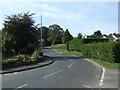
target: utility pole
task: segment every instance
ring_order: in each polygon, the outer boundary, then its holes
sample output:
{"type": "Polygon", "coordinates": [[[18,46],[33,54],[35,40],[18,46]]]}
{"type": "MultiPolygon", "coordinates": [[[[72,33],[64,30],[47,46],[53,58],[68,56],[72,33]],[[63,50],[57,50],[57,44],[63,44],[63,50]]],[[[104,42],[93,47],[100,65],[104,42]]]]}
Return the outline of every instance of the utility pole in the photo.
{"type": "Polygon", "coordinates": [[[40,15],[41,21],[40,19],[41,23],[41,35],[40,40],[41,38],[40,42],[41,41],[40,49],[42,50],[42,41],[43,43],[42,34],[42,12],[41,1],[40,4],[40,9],[41,17],[40,15]]]}
{"type": "Polygon", "coordinates": [[[42,37],[42,13],[41,16],[41,51],[42,49],[42,40],[43,42],[42,37]]]}

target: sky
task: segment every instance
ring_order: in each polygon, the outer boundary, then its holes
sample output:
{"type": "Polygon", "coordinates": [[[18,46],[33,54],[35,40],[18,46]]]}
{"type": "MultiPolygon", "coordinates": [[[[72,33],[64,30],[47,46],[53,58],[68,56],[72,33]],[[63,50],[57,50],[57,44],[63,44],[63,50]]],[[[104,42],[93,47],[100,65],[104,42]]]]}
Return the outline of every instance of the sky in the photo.
{"type": "Polygon", "coordinates": [[[3,27],[3,24],[5,19],[5,15],[12,15],[21,13],[25,13],[29,11],[31,12],[29,13],[34,13],[36,14],[32,17],[35,21],[35,25],[39,24],[40,22],[40,16],[42,12],[43,20],[43,26],[49,27],[49,26],[53,24],[57,24],[61,26],[65,31],[67,28],[74,37],[77,36],[78,33],[82,33],[84,35],[90,35],[94,33],[95,31],[99,30],[103,33],[102,34],[118,33],[118,2],[114,1],[110,2],[97,2],[93,1],[89,2],[88,1],[84,2],[80,1],[81,2],[76,1],[56,2],[55,1],[49,2],[41,2],[38,0],[35,2],[34,2],[31,0],[30,1],[24,0],[22,1],[18,0],[17,2],[13,0],[13,1],[10,2],[0,1],[0,29],[4,28],[3,27]]]}

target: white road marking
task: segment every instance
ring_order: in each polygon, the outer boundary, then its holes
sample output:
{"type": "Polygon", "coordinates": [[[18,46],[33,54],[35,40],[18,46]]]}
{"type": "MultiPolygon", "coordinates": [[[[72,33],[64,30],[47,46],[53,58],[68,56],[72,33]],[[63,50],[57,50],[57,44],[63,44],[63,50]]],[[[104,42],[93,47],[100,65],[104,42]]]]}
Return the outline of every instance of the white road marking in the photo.
{"type": "Polygon", "coordinates": [[[103,68],[102,76],[100,82],[100,86],[102,86],[105,73],[105,69],[103,68]]]}
{"type": "Polygon", "coordinates": [[[19,74],[21,72],[13,72],[15,73],[11,73],[14,74],[19,74]]]}
{"type": "Polygon", "coordinates": [[[84,87],[89,88],[94,88],[88,85],[83,85],[84,87]]]}
{"type": "Polygon", "coordinates": [[[63,71],[65,70],[60,70],[56,72],[55,72],[43,77],[44,78],[46,78],[53,75],[63,71]]]}
{"type": "Polygon", "coordinates": [[[6,76],[11,75],[9,74],[2,74],[6,76]]]}
{"type": "Polygon", "coordinates": [[[71,65],[67,66],[70,68],[73,64],[72,62],[71,65]]]}
{"type": "Polygon", "coordinates": [[[3,74],[5,76],[11,75],[20,74],[23,72],[13,72],[15,73],[3,74]]]}
{"type": "Polygon", "coordinates": [[[22,85],[16,88],[19,89],[17,88],[22,88],[28,85],[29,84],[26,84],[22,85]]]}

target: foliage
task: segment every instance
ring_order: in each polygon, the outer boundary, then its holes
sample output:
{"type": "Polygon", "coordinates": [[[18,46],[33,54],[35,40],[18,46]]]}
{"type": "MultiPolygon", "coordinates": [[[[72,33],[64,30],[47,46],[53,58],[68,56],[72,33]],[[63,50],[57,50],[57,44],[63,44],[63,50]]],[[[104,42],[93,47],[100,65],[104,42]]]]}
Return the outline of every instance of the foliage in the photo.
{"type": "Polygon", "coordinates": [[[103,42],[107,42],[108,40],[109,39],[96,38],[97,39],[91,38],[84,38],[82,39],[74,39],[68,42],[67,43],[67,50],[72,50],[81,51],[81,46],[84,44],[94,43],[103,42]]]}
{"type": "Polygon", "coordinates": [[[57,45],[52,45],[51,48],[54,49],[66,49],[66,44],[55,44],[57,45]]]}
{"type": "Polygon", "coordinates": [[[43,57],[43,53],[40,49],[36,49],[31,56],[31,58],[36,59],[40,59],[41,57],[42,55],[43,57]]]}
{"type": "Polygon", "coordinates": [[[16,42],[14,46],[15,53],[18,54],[22,53],[24,51],[21,51],[22,49],[28,46],[28,44],[34,44],[36,47],[38,44],[38,39],[36,38],[37,32],[35,28],[34,27],[34,21],[33,21],[31,16],[35,14],[29,14],[29,11],[28,13],[24,13],[23,15],[21,14],[9,16],[7,16],[6,20],[4,22],[4,27],[2,31],[3,31],[3,35],[5,35],[7,33],[12,36],[14,41],[16,42]]]}
{"type": "Polygon", "coordinates": [[[3,59],[2,62],[2,69],[10,68],[15,67],[26,66],[27,65],[34,64],[44,61],[46,58],[41,57],[38,59],[30,57],[32,56],[26,55],[20,54],[22,55],[16,55],[18,56],[11,57],[8,59],[3,59]]]}
{"type": "MultiPolygon", "coordinates": [[[[86,58],[87,57],[83,56],[82,52],[74,51],[67,51],[65,47],[67,46],[64,44],[56,44],[58,45],[54,45],[50,47],[56,49],[56,51],[64,54],[70,55],[77,56],[81,58],[82,56],[82,58],[86,58]]],[[[102,65],[107,68],[111,68],[109,69],[113,68],[112,69],[116,68],[120,68],[120,63],[114,63],[103,61],[98,59],[88,58],[91,60],[96,62],[101,65],[102,65]]]]}
{"type": "Polygon", "coordinates": [[[99,30],[97,31],[95,31],[94,34],[95,35],[99,37],[103,36],[102,35],[101,31],[99,30]]]}
{"type": "MultiPolygon", "coordinates": [[[[49,33],[49,28],[48,28],[44,26],[42,26],[42,38],[44,39],[43,44],[46,46],[50,45],[50,42],[48,41],[49,33]]],[[[41,34],[41,28],[38,28],[38,37],[40,40],[41,34]]]]}
{"type": "Polygon", "coordinates": [[[21,53],[24,54],[26,54],[30,55],[34,52],[35,48],[35,45],[33,44],[28,44],[27,47],[21,49],[21,53]]]}
{"type": "Polygon", "coordinates": [[[82,34],[80,32],[77,37],[78,39],[82,39],[82,34]]]}
{"type": "MultiPolygon", "coordinates": [[[[82,55],[89,58],[101,59],[99,60],[107,61],[113,63],[113,62],[115,63],[119,63],[120,61],[120,42],[108,42],[94,43],[88,43],[87,41],[87,45],[82,39],[79,40],[75,39],[77,40],[72,40],[68,42],[67,43],[67,49],[71,51],[71,50],[80,51],[84,54],[82,55]]],[[[107,40],[102,39],[105,41],[107,40]]]]}
{"type": "Polygon", "coordinates": [[[13,56],[15,53],[13,47],[14,49],[15,41],[14,42],[13,37],[10,35],[6,34],[3,39],[2,42],[2,50],[3,58],[6,57],[13,56]]]}
{"type": "Polygon", "coordinates": [[[61,44],[62,42],[63,32],[64,32],[62,28],[58,25],[56,24],[52,24],[54,25],[50,25],[49,28],[49,32],[48,36],[49,34],[48,41],[52,43],[50,44],[61,44]]]}
{"type": "Polygon", "coordinates": [[[87,37],[90,38],[101,38],[102,36],[102,34],[100,30],[96,30],[98,31],[95,31],[93,35],[87,37]]]}
{"type": "Polygon", "coordinates": [[[120,46],[119,48],[120,44],[120,43],[114,42],[106,42],[104,43],[99,43],[93,44],[83,45],[82,48],[82,52],[84,56],[91,58],[99,59],[105,61],[107,61],[113,63],[119,63],[120,61],[120,46]]]}
{"type": "Polygon", "coordinates": [[[73,39],[73,37],[69,32],[67,28],[63,35],[62,42],[65,43],[68,41],[73,39]]]}

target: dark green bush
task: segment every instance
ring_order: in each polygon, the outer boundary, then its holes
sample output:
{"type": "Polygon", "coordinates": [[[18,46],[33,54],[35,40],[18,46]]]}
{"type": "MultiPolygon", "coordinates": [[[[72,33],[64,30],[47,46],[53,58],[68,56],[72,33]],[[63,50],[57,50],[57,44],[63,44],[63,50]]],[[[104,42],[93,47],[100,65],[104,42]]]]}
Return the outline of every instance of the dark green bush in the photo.
{"type": "Polygon", "coordinates": [[[35,50],[35,45],[31,44],[28,44],[28,46],[23,48],[21,51],[21,54],[27,54],[31,55],[35,50]]]}

